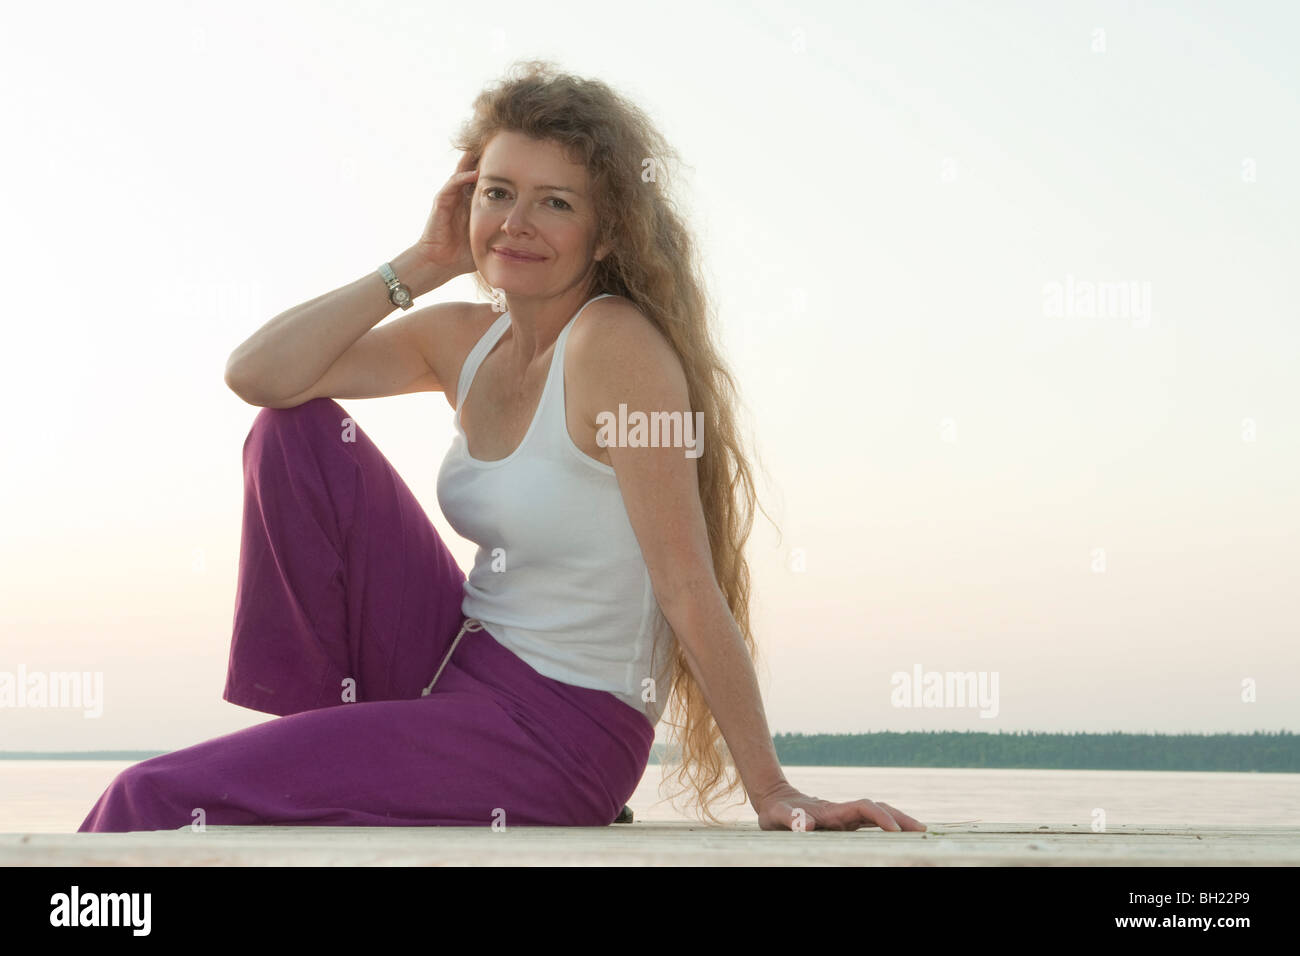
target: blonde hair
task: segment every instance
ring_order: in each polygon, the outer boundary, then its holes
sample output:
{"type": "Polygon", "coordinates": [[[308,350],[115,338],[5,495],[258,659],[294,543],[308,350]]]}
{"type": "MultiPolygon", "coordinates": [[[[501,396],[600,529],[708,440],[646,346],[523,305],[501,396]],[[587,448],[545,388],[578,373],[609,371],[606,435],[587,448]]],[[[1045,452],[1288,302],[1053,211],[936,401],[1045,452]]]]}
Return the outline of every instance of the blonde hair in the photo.
{"type": "MultiPolygon", "coordinates": [[[[602,82],[559,72],[548,60],[516,61],[505,77],[476,96],[471,115],[452,144],[480,159],[491,137],[505,130],[561,145],[574,163],[584,164],[591,178],[598,229],[596,244],[609,241],[613,250],[595,265],[591,294],[610,293],[630,299],[670,342],[685,369],[691,410],[703,413],[708,440],[697,463],[699,491],[717,583],[755,663],[759,657],[749,622],[750,574],[744,551],[758,506],[752,472],[737,432],[738,389],[715,344],[713,310],[702,283],[698,248],[665,184],[665,171],[681,166],[679,157],[643,111],[602,82]]],[[[692,789],[698,818],[719,824],[711,805],[743,788],[719,729],[688,666],[679,642],[675,642],[663,720],[673,731],[669,745],[679,761],[677,798],[692,789]]],[[[480,273],[474,273],[475,284],[488,299],[497,298],[480,273]]]]}

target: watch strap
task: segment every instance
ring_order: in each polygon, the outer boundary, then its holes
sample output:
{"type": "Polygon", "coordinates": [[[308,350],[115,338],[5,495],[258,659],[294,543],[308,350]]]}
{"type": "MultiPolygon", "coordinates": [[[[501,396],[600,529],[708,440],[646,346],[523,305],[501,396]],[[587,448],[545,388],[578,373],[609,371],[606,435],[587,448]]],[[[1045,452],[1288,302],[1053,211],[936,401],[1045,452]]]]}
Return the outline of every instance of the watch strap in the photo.
{"type": "Polygon", "coordinates": [[[377,270],[388,286],[390,302],[404,310],[411,308],[413,304],[413,298],[408,287],[401,283],[394,273],[390,263],[386,262],[380,265],[377,270]],[[405,301],[399,301],[399,291],[404,294],[400,297],[405,301]]]}

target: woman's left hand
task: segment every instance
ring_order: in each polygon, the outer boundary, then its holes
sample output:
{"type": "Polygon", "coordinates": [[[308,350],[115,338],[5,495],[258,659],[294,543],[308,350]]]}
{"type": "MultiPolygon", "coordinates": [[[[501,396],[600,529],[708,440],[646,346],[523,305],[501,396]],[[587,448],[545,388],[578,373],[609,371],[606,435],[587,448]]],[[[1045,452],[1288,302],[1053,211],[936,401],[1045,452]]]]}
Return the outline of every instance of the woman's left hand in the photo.
{"type": "Polygon", "coordinates": [[[927,826],[886,803],[878,803],[865,799],[836,803],[809,796],[787,784],[764,795],[757,807],[760,828],[764,830],[851,830],[876,826],[888,831],[925,831],[927,826]]]}

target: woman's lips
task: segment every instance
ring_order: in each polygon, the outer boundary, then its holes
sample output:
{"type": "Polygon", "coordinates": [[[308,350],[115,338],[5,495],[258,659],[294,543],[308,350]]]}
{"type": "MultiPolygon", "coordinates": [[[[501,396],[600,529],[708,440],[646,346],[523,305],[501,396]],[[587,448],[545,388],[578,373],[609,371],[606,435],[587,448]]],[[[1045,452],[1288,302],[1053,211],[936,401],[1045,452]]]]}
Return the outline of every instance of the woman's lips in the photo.
{"type": "Polygon", "coordinates": [[[500,249],[494,249],[493,252],[500,257],[512,262],[529,263],[543,261],[541,257],[526,257],[515,255],[500,249]]]}

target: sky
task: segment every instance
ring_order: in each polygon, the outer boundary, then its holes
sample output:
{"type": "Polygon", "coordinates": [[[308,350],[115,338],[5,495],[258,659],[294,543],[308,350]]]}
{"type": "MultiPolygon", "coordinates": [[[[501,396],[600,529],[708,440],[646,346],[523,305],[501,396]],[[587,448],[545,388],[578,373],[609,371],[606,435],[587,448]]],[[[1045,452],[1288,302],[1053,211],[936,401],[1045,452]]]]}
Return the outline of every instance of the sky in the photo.
{"type": "MultiPolygon", "coordinates": [[[[273,718],[221,701],[231,631],[243,501],[241,447],[255,414],[222,380],[229,352],[277,313],[361,277],[414,242],[457,157],[449,142],[476,94],[518,58],[545,57],[616,87],[647,110],[688,164],[679,178],[760,465],[760,498],[781,531],[758,514],[750,544],[759,681],[773,733],[937,730],[1207,733],[1299,729],[1300,359],[1300,79],[1292,41],[1300,18],[1290,3],[784,3],[531,4],[503,1],[483,8],[427,3],[130,3],[5,7],[0,38],[0,107],[10,146],[0,154],[0,236],[8,418],[0,557],[0,672],[100,674],[100,707],[0,707],[0,750],[174,749],[273,718]],[[969,672],[995,697],[984,703],[903,693],[969,672]]],[[[452,411],[440,393],[343,402],[408,483],[466,571],[476,549],[451,531],[436,505],[435,476],[453,434],[452,411]]],[[[461,276],[418,301],[479,301],[469,276],[461,276]]]]}

